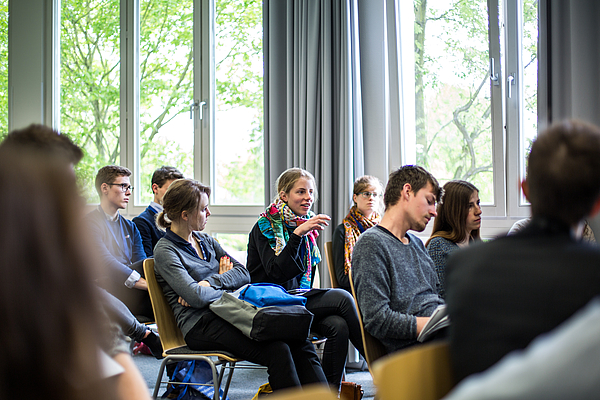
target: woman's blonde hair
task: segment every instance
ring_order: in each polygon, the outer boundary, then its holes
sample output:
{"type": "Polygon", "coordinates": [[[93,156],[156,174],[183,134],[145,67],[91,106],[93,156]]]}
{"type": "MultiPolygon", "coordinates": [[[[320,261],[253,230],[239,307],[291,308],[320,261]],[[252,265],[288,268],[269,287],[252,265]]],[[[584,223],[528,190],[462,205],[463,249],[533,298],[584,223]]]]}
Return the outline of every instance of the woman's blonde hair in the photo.
{"type": "MultiPolygon", "coordinates": [[[[381,181],[377,177],[369,175],[364,175],[355,180],[353,188],[353,195],[358,195],[366,190],[370,185],[379,189],[379,195],[382,195],[381,191],[383,190],[383,186],[381,181]]],[[[356,202],[353,203],[356,205],[356,202]]]]}
{"type": "Polygon", "coordinates": [[[317,195],[316,181],[313,175],[309,172],[303,169],[299,168],[289,168],[279,175],[276,181],[277,193],[274,199],[275,202],[280,199],[281,192],[288,194],[292,189],[298,180],[302,178],[310,179],[312,181],[314,188],[314,192],[313,197],[316,202],[318,194],[317,195]]]}

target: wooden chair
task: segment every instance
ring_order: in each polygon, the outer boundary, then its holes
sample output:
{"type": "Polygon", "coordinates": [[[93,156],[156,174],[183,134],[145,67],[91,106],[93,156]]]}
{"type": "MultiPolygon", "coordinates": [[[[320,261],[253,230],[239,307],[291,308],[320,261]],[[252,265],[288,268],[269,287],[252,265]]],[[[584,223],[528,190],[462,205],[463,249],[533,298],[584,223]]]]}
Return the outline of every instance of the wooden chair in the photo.
{"type": "Polygon", "coordinates": [[[349,273],[349,278],[352,294],[355,300],[362,338],[366,361],[374,381],[376,376],[373,374],[372,367],[373,363],[378,359],[386,355],[387,351],[382,343],[376,338],[366,331],[363,324],[362,317],[352,278],[352,271],[350,268],[349,273]]]}
{"type": "Polygon", "coordinates": [[[334,267],[333,258],[332,243],[333,242],[329,241],[325,243],[325,257],[328,268],[329,275],[332,288],[338,288],[340,287],[337,279],[334,267]]]}
{"type": "MultiPolygon", "coordinates": [[[[219,388],[226,368],[230,370],[224,389],[223,398],[226,398],[236,363],[242,360],[227,352],[221,351],[195,351],[186,346],[182,333],[178,327],[172,310],[165,297],[161,288],[156,279],[153,259],[145,259],[143,266],[148,285],[148,289],[163,349],[164,359],[161,364],[152,397],[156,400],[161,383],[179,383],[170,381],[161,381],[167,363],[175,361],[188,360],[196,360],[205,361],[211,366],[213,377],[213,384],[202,384],[214,387],[214,399],[219,400],[219,388]],[[220,370],[217,374],[217,366],[221,366],[220,370]]],[[[238,368],[264,368],[263,366],[238,366],[238,368]]]]}
{"type": "Polygon", "coordinates": [[[373,366],[372,371],[377,388],[377,393],[376,397],[380,400],[394,400],[401,396],[408,399],[417,400],[438,400],[445,396],[453,387],[455,383],[453,377],[450,362],[448,343],[439,341],[413,347],[387,356],[376,361],[373,366]]]}
{"type": "Polygon", "coordinates": [[[276,400],[339,400],[336,394],[327,387],[322,385],[312,385],[301,388],[285,389],[280,392],[269,395],[269,399],[276,400]]]}

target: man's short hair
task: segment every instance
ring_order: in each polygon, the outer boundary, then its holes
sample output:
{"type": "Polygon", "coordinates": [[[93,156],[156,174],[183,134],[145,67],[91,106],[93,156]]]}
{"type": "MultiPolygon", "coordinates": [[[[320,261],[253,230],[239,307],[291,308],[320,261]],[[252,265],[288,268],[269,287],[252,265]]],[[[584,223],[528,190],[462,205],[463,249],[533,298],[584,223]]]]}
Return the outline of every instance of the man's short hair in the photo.
{"type": "Polygon", "coordinates": [[[33,151],[37,150],[44,153],[52,153],[52,155],[65,160],[75,166],[84,156],[83,151],[66,136],[48,127],[38,124],[32,124],[25,128],[13,131],[7,135],[1,145],[3,148],[8,147],[17,151],[20,149],[28,149],[33,151]]]}
{"type": "Polygon", "coordinates": [[[410,165],[406,165],[392,172],[389,176],[384,195],[384,203],[386,211],[390,207],[395,206],[400,199],[403,187],[406,183],[410,184],[413,192],[415,194],[429,183],[432,185],[434,193],[436,197],[436,201],[439,202],[441,197],[441,189],[438,182],[433,175],[420,166],[410,165]]]}
{"type": "Polygon", "coordinates": [[[99,170],[96,176],[95,181],[95,186],[99,196],[101,197],[101,187],[103,183],[113,183],[116,178],[123,176],[129,177],[131,175],[131,171],[124,167],[114,165],[110,165],[104,167],[99,170]]]}
{"type": "Polygon", "coordinates": [[[174,167],[168,166],[162,166],[154,171],[151,180],[151,186],[156,183],[160,189],[167,181],[179,179],[183,179],[184,175],[180,171],[174,167]]]}
{"type": "Polygon", "coordinates": [[[532,145],[528,160],[527,170],[528,198],[531,204],[532,215],[552,218],[560,220],[572,226],[590,214],[594,203],[600,195],[600,128],[580,121],[566,120],[552,125],[545,131],[540,133],[532,145]]]}

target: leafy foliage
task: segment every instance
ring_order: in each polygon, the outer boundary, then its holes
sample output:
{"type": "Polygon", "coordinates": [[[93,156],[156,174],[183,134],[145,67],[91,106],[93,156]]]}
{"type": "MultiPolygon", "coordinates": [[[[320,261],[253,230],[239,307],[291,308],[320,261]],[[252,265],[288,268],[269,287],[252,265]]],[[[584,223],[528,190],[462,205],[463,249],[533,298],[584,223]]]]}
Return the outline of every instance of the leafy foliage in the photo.
{"type": "Polygon", "coordinates": [[[0,142],[8,132],[8,0],[0,0],[0,142]]]}

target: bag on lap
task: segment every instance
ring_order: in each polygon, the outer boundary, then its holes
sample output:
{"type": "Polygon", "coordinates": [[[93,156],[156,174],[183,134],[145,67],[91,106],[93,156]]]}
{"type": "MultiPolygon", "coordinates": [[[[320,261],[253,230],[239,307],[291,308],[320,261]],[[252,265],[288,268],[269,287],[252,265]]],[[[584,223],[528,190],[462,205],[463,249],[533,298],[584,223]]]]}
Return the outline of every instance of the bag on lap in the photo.
{"type": "Polygon", "coordinates": [[[304,306],[307,298],[288,294],[283,287],[277,285],[260,283],[244,285],[233,293],[224,292],[221,298],[209,305],[210,309],[217,315],[233,325],[249,338],[258,341],[272,341],[276,340],[293,341],[302,341],[308,338],[313,316],[304,306]]]}

